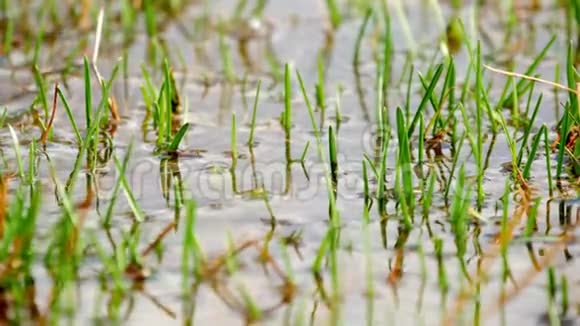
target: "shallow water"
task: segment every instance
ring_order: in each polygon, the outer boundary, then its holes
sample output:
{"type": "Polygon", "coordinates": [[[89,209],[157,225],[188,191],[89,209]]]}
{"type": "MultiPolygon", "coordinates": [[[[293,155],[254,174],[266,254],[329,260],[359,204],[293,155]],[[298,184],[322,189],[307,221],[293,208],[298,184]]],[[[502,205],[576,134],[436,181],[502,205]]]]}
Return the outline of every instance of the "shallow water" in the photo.
{"type": "MultiPolygon", "coordinates": [[[[272,269],[265,269],[257,260],[258,250],[251,248],[241,253],[235,275],[219,277],[237,299],[242,285],[261,308],[269,310],[260,324],[332,323],[335,317],[318,292],[311,267],[328,229],[328,202],[323,163],[318,159],[310,121],[297,81],[293,78],[293,124],[289,158],[299,158],[307,141],[311,144],[304,164],[289,163],[284,135],[278,119],[283,109],[283,84],[273,80],[265,53],[270,46],[279,63],[288,62],[301,72],[311,95],[316,81],[318,53],[323,50],[327,57],[326,89],[329,105],[323,123],[325,151],[329,124],[336,128],[339,151],[338,207],[342,221],[338,254],[340,301],[339,318],[344,325],[373,324],[441,324],[447,314],[461,323],[472,324],[478,308],[483,324],[547,324],[547,273],[543,270],[528,283],[525,277],[534,270],[533,259],[541,260],[544,250],[554,250],[551,266],[568,278],[570,307],[566,320],[579,323],[580,294],[577,257],[580,253],[577,225],[574,179],[563,182],[571,185],[555,191],[556,200],[550,201],[543,146],[532,168],[531,184],[540,200],[536,236],[530,245],[519,239],[526,222],[517,224],[508,254],[512,280],[523,287],[507,304],[498,306],[502,286],[511,287],[512,281],[503,282],[501,258],[486,258],[497,246],[494,242],[501,231],[502,196],[509,173],[502,166],[512,158],[503,132],[494,141],[484,179],[485,201],[480,214],[486,222],[470,226],[466,258],[468,272],[475,272],[480,261],[488,265],[488,282],[481,288],[479,309],[471,298],[460,317],[452,314],[460,289],[467,281],[462,275],[441,188],[436,191],[426,224],[418,212],[413,229],[406,233],[400,226],[395,200],[389,200],[385,237],[381,237],[381,223],[375,206],[371,209],[371,225],[364,231],[362,166],[363,154],[375,159],[375,69],[369,30],[363,44],[358,82],[351,62],[362,14],[350,12],[329,45],[325,42],[326,13],[323,1],[270,1],[263,16],[273,26],[271,35],[248,42],[250,67],[245,66],[235,38],[226,39],[232,51],[236,76],[247,76],[246,85],[225,83],[220,56],[218,32],[209,28],[192,40],[182,33],[182,27],[193,32],[194,22],[205,15],[214,24],[228,17],[236,1],[208,1],[205,14],[203,5],[194,0],[178,17],[169,20],[160,34],[169,50],[183,104],[189,109],[183,119],[193,124],[181,148],[188,154],[173,160],[155,154],[155,132],[150,124],[142,127],[146,114],[140,87],[144,82],[140,68],[143,64],[159,85],[161,77],[160,59],[148,59],[148,39],[142,28],[127,48],[120,43],[114,24],[106,26],[99,59],[101,74],[107,78],[118,58],[128,51],[127,76],[116,79],[113,89],[122,119],[112,137],[115,155],[123,157],[131,141],[134,145],[126,177],[146,217],[141,224],[140,250],[144,249],[173,221],[179,226],[162,239],[162,255],[148,254],[143,264],[152,272],[145,282],[121,297],[121,316],[127,324],[185,323],[227,325],[244,323],[246,318],[205,282],[189,297],[182,294],[183,207],[176,210],[174,184],[182,184],[186,197],[197,201],[195,233],[207,257],[218,257],[228,250],[228,241],[254,240],[263,245],[271,231],[270,254],[281,267],[286,255],[298,290],[291,303],[278,304],[281,298],[278,288],[283,282],[272,269]],[[246,144],[257,80],[263,80],[255,133],[257,144],[252,153],[246,144]],[[443,260],[450,288],[445,296],[438,287],[438,267],[432,237],[443,239],[443,260]],[[237,113],[239,158],[233,171],[230,151],[231,112],[237,113]],[[299,250],[283,249],[279,242],[294,233],[300,234],[299,250]],[[387,281],[392,269],[401,257],[402,275],[394,286],[387,281]],[[276,223],[272,224],[269,209],[255,188],[263,182],[276,223]],[[573,240],[556,249],[552,245],[563,232],[571,233],[573,240]],[[337,127],[334,109],[339,85],[342,122],[337,127]],[[571,221],[564,221],[558,206],[572,205],[571,221]],[[366,295],[369,278],[376,292],[372,300],[366,295]],[[194,301],[196,310],[190,315],[187,308],[194,301]]],[[[546,0],[541,11],[521,11],[523,23],[514,29],[514,53],[508,53],[504,47],[505,21],[496,15],[497,5],[483,6],[478,22],[492,44],[483,41],[484,63],[503,67],[501,60],[514,59],[516,71],[523,71],[556,31],[562,31],[538,71],[544,78],[552,80],[557,62],[564,67],[567,42],[562,10],[546,0]]],[[[56,168],[57,179],[64,183],[73,169],[78,152],[65,110],[57,110],[54,134],[39,162],[37,174],[44,192],[35,246],[38,263],[34,265],[35,303],[45,312],[54,284],[42,262],[54,225],[62,217],[46,156],[56,168]]],[[[17,127],[25,159],[29,142],[42,134],[27,113],[37,94],[29,68],[30,52],[17,51],[0,62],[0,104],[8,109],[8,121],[17,127]]],[[[88,244],[94,234],[107,254],[134,225],[130,204],[119,191],[112,225],[108,231],[100,225],[117,178],[117,169],[106,154],[94,177],[96,197],[89,207],[82,234],[88,244]]],[[[107,307],[114,293],[98,278],[104,264],[91,245],[87,247],[71,299],[75,310],[69,318],[78,323],[105,323],[110,317],[107,307]]],[[[416,45],[415,71],[424,74],[429,67],[443,29],[433,8],[424,1],[409,1],[405,6],[416,45]]],[[[394,53],[388,102],[389,116],[395,121],[395,107],[404,105],[406,84],[398,84],[410,48],[400,21],[392,17],[394,53]]],[[[54,43],[41,46],[41,70],[58,70],[79,41],[88,41],[84,53],[91,54],[94,33],[67,30],[54,43]]],[[[48,74],[48,86],[59,80],[78,120],[84,122],[84,97],[82,71],[78,66],[63,81],[59,75],[48,74]]],[[[558,119],[558,106],[568,95],[536,84],[534,99],[541,93],[544,97],[533,134],[545,122],[552,131],[558,119]]],[[[15,157],[8,128],[0,130],[0,146],[9,168],[15,169],[15,157]]],[[[470,59],[465,46],[455,56],[456,72],[461,85],[470,59]]],[[[394,188],[396,133],[388,154],[387,188],[394,188]]],[[[84,170],[74,188],[72,203],[84,201],[88,189],[84,170]]],[[[473,175],[476,168],[467,140],[461,155],[468,177],[473,175]]],[[[430,161],[419,166],[425,174],[432,168],[448,174],[451,163],[430,161]]],[[[422,95],[418,76],[413,77],[411,107],[417,107],[422,95]]],[[[469,31],[472,22],[469,2],[459,13],[469,31]]],[[[331,291],[331,273],[327,267],[322,276],[327,291],[331,291]]],[[[486,72],[486,81],[505,81],[505,77],[486,72]]],[[[450,6],[441,4],[445,21],[454,14],[450,6]]],[[[94,82],[93,102],[96,107],[101,96],[94,82]]],[[[489,90],[490,98],[498,97],[502,90],[496,87],[489,90]]],[[[510,194],[510,213],[516,207],[510,194]]],[[[486,153],[491,142],[483,144],[486,153]]],[[[73,60],[80,64],[80,53],[73,60]]],[[[443,60],[439,53],[434,62],[443,60]]]]}

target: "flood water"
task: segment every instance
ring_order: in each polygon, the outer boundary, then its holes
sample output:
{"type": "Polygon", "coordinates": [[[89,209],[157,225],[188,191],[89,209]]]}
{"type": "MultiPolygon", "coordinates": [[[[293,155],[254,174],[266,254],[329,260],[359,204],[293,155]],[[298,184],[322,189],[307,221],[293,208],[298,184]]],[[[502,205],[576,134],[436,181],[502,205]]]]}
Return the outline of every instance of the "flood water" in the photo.
{"type": "MultiPolygon", "coordinates": [[[[376,207],[371,207],[369,226],[364,223],[363,160],[380,161],[375,122],[377,57],[382,54],[382,32],[372,18],[364,37],[358,66],[352,65],[357,36],[365,14],[353,1],[340,1],[344,19],[338,29],[330,33],[325,1],[268,1],[261,18],[232,19],[237,1],[189,1],[175,17],[164,16],[158,28],[160,46],[153,49],[143,21],[138,23],[132,39],[124,41],[118,5],[108,3],[97,65],[104,78],[109,78],[115,64],[123,63],[112,89],[122,119],[109,137],[111,144],[100,146],[98,165],[92,172],[83,167],[71,193],[71,203],[79,204],[93,191],[80,236],[83,254],[73,286],[62,294],[59,322],[112,324],[111,305],[119,309],[120,323],[131,325],[167,324],[238,325],[249,321],[243,306],[245,292],[263,313],[256,324],[273,325],[329,324],[358,325],[390,325],[489,324],[549,325],[548,266],[553,266],[559,283],[564,275],[568,284],[568,312],[558,317],[568,325],[580,324],[580,253],[575,176],[563,178],[550,196],[546,159],[543,144],[533,164],[529,184],[534,198],[540,198],[533,240],[521,239],[527,222],[516,221],[508,250],[509,276],[504,273],[498,245],[503,210],[502,197],[511,172],[504,167],[512,158],[504,131],[492,136],[486,121],[483,147],[487,163],[483,183],[485,197],[478,218],[470,217],[467,248],[463,256],[467,272],[474,275],[480,266],[487,274],[477,298],[460,299],[470,283],[462,271],[443,193],[452,165],[449,143],[443,144],[445,158],[427,158],[415,167],[416,199],[422,198],[420,186],[431,172],[437,174],[433,199],[425,221],[419,204],[411,230],[402,229],[397,199],[390,196],[387,206],[388,218],[380,217],[376,207]],[[328,125],[334,128],[338,145],[337,205],[341,220],[338,247],[338,305],[329,304],[325,296],[334,294],[331,268],[325,261],[319,284],[311,269],[330,225],[325,163],[317,155],[316,140],[295,71],[299,70],[313,103],[319,58],[323,56],[327,107],[323,116],[316,111],[326,157],[328,153],[328,125]],[[155,131],[143,100],[144,70],[148,71],[157,86],[162,84],[164,54],[168,55],[185,112],[180,119],[191,124],[178,157],[156,153],[155,131]],[[247,241],[253,244],[236,255],[236,272],[220,269],[213,282],[202,282],[199,286],[183,285],[182,262],[186,208],[181,200],[192,198],[196,204],[195,236],[208,259],[219,257],[247,241]],[[159,237],[159,245],[142,259],[149,276],[140,282],[124,277],[128,290],[120,296],[114,294],[114,282],[96,248],[95,242],[112,258],[116,247],[138,226],[140,234],[136,246],[141,252],[159,237]],[[133,146],[125,177],[146,219],[135,223],[133,210],[123,191],[113,192],[119,175],[112,156],[122,159],[133,146]],[[284,107],[284,62],[292,66],[292,117],[291,142],[287,142],[279,119],[284,107]],[[227,82],[220,50],[220,36],[230,50],[236,82],[227,82]],[[291,272],[296,291],[286,303],[279,288],[285,284],[277,269],[291,272]],[[262,82],[255,127],[255,147],[247,146],[258,80],[262,82]],[[435,238],[442,240],[442,261],[449,287],[446,292],[440,288],[441,267],[434,245],[435,238]],[[231,154],[232,111],[236,116],[238,160],[233,164],[231,154]],[[103,227],[102,219],[112,199],[116,199],[111,227],[103,227]],[[260,262],[261,249],[267,247],[273,264],[260,262]],[[310,145],[303,163],[298,162],[308,141],[310,145]],[[399,267],[401,274],[394,283],[391,278],[399,267]],[[367,295],[371,283],[375,295],[367,295]],[[337,105],[342,119],[337,124],[337,105]],[[501,304],[503,292],[509,299],[501,304]]],[[[481,40],[483,64],[523,73],[555,34],[557,38],[534,74],[553,81],[560,68],[560,82],[566,83],[565,69],[568,40],[565,11],[554,1],[542,1],[538,10],[519,8],[518,24],[507,32],[508,17],[502,16],[503,4],[486,2],[474,16],[472,1],[464,1],[460,9],[453,9],[450,2],[404,1],[405,23],[397,13],[397,1],[386,1],[391,17],[393,51],[386,109],[395,130],[396,107],[404,107],[409,86],[411,113],[419,104],[425,91],[418,76],[429,76],[429,68],[446,60],[439,47],[449,19],[460,16],[468,34],[474,31],[481,40]],[[409,64],[414,65],[414,78],[408,86],[409,64]],[[413,39],[407,37],[406,22],[413,39]]],[[[42,184],[42,200],[33,247],[34,302],[41,314],[49,315],[56,282],[43,261],[63,209],[55,189],[55,180],[66,183],[80,153],[66,112],[59,101],[52,137],[44,150],[38,149],[36,177],[42,184]]],[[[39,69],[45,73],[47,97],[52,101],[54,83],[58,81],[84,133],[85,94],[82,65],[83,54],[92,57],[98,8],[96,4],[89,28],[81,30],[65,19],[62,29],[48,23],[55,36],[40,45],[39,69]]],[[[10,55],[0,55],[0,107],[7,110],[6,122],[16,128],[26,169],[29,163],[29,144],[43,134],[31,111],[42,115],[31,65],[33,49],[15,47],[10,55]]],[[[552,142],[568,93],[536,83],[531,103],[544,96],[532,132],[534,136],[545,123],[552,142]]],[[[6,125],[0,129],[0,147],[6,172],[18,169],[10,132],[6,125]]],[[[453,54],[458,86],[462,88],[471,58],[465,45],[453,54]]],[[[486,70],[484,80],[492,103],[500,96],[507,77],[486,70]]],[[[397,140],[395,131],[387,155],[387,193],[394,191],[397,140]]],[[[467,180],[475,179],[476,164],[467,139],[458,160],[465,165],[467,180]]],[[[508,193],[509,215],[517,215],[518,193],[508,193]]],[[[99,105],[102,90],[92,78],[93,105],[99,105]]],[[[9,185],[8,202],[21,181],[15,178],[9,185]]],[[[523,135],[511,124],[508,131],[517,139],[523,135]]],[[[555,173],[556,153],[550,152],[551,170],[555,173]]],[[[15,35],[25,35],[24,24],[16,26],[15,35]]],[[[373,190],[378,182],[368,169],[373,190]]],[[[434,113],[429,106],[426,123],[434,113]]],[[[525,106],[527,94],[519,100],[525,106]]],[[[410,140],[417,145],[417,133],[410,140]]]]}

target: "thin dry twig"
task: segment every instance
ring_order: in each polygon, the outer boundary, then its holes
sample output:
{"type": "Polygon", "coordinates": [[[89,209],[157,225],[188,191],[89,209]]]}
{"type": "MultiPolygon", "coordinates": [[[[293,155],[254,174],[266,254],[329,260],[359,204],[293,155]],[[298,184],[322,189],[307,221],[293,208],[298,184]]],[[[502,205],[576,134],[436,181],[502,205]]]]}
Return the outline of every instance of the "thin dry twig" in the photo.
{"type": "Polygon", "coordinates": [[[58,90],[59,85],[56,81],[54,88],[54,95],[53,99],[51,115],[47,124],[41,136],[40,141],[43,145],[46,145],[46,142],[54,121],[56,113],[58,90]]]}
{"type": "Polygon", "coordinates": [[[522,74],[514,72],[511,72],[497,68],[495,68],[485,64],[482,65],[489,70],[494,72],[513,77],[521,78],[541,83],[555,87],[566,91],[571,92],[577,95],[580,95],[579,91],[570,88],[564,85],[554,82],[543,79],[522,74]]]}
{"type": "Polygon", "coordinates": [[[101,85],[103,83],[103,79],[98,69],[97,64],[101,39],[102,31],[104,16],[104,9],[105,8],[101,7],[98,17],[96,29],[95,44],[94,42],[93,54],[91,62],[94,71],[101,85]]]}
{"type": "MultiPolygon", "coordinates": [[[[91,65],[94,72],[100,85],[104,85],[104,80],[99,70],[97,65],[102,34],[103,25],[104,17],[104,7],[101,7],[98,17],[96,29],[95,40],[93,51],[93,55],[91,61],[91,65]]],[[[113,96],[109,96],[108,100],[109,108],[111,112],[111,116],[114,122],[118,122],[120,119],[116,102],[113,96]]]]}
{"type": "Polygon", "coordinates": [[[153,242],[152,242],[142,251],[141,256],[145,257],[146,256],[150,254],[155,248],[165,237],[170,231],[175,229],[177,225],[175,222],[171,222],[164,228],[154,240],[153,242]]]}

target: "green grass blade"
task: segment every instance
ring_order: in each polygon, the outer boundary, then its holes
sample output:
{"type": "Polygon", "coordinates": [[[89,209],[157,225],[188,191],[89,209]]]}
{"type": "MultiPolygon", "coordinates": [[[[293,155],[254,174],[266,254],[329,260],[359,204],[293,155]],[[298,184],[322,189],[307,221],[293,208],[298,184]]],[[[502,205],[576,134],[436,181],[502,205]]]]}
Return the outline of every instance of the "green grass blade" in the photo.
{"type": "Polygon", "coordinates": [[[65,108],[66,113],[69,120],[73,129],[77,143],[79,147],[83,146],[83,140],[78,127],[70,106],[66,98],[62,92],[60,88],[57,88],[57,92],[59,97],[65,108]]]}
{"type": "Polygon", "coordinates": [[[415,130],[416,126],[419,121],[419,118],[429,100],[430,100],[433,93],[443,71],[444,66],[440,63],[436,68],[432,79],[419,105],[411,123],[408,128],[408,137],[412,137],[415,130]]]}
{"type": "Polygon", "coordinates": [[[177,132],[168,148],[169,153],[170,152],[176,152],[179,148],[179,146],[181,142],[184,138],[190,126],[190,122],[183,124],[177,132]]]}
{"type": "Polygon", "coordinates": [[[85,107],[86,127],[85,125],[86,130],[90,130],[92,126],[91,127],[92,111],[92,94],[90,77],[90,73],[88,60],[86,56],[82,59],[84,64],[83,66],[85,94],[85,107]]]}
{"type": "Polygon", "coordinates": [[[260,93],[261,85],[261,81],[258,81],[256,92],[256,94],[254,100],[252,115],[251,122],[249,139],[248,142],[249,146],[254,146],[254,138],[256,121],[257,111],[260,93]]]}

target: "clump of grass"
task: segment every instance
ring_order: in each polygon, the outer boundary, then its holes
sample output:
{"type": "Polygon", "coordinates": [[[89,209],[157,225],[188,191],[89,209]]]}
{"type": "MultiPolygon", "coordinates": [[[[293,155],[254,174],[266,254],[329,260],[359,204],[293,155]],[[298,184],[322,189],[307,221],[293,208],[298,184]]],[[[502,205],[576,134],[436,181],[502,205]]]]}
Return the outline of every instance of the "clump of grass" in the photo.
{"type": "MultiPolygon", "coordinates": [[[[529,82],[539,82],[553,86],[556,88],[567,90],[569,94],[569,100],[565,104],[565,109],[564,114],[558,124],[557,158],[556,173],[556,178],[561,178],[565,161],[565,153],[571,160],[572,171],[576,170],[578,165],[577,158],[580,154],[580,144],[575,141],[577,132],[578,118],[580,110],[578,100],[579,92],[577,86],[575,71],[573,67],[573,49],[571,45],[568,47],[567,66],[568,86],[563,85],[524,74],[513,73],[487,66],[486,68],[499,73],[514,77],[518,77],[529,82]]],[[[548,171],[550,192],[551,194],[552,189],[551,172],[548,171]]],[[[548,150],[547,131],[546,130],[545,135],[546,154],[548,154],[548,150]]],[[[543,53],[549,46],[554,40],[553,38],[548,45],[544,48],[543,53]]],[[[532,66],[539,64],[539,62],[534,62],[532,66]]],[[[547,165],[550,166],[549,159],[547,165]]],[[[534,114],[531,119],[534,120],[534,114]]],[[[546,55],[541,53],[540,56],[546,55]]]]}
{"type": "Polygon", "coordinates": [[[0,251],[1,267],[0,279],[3,285],[3,295],[2,299],[4,315],[0,317],[1,322],[22,323],[26,322],[26,315],[35,309],[35,305],[24,305],[27,300],[26,295],[30,290],[30,282],[32,278],[35,261],[35,236],[37,229],[37,221],[40,214],[40,209],[42,201],[41,183],[37,182],[28,186],[22,183],[19,184],[8,202],[8,189],[11,176],[5,173],[0,179],[0,251]]]}
{"type": "Polygon", "coordinates": [[[179,121],[178,116],[182,111],[180,98],[172,71],[167,60],[164,61],[164,78],[157,97],[155,91],[148,73],[143,69],[145,84],[141,89],[144,100],[148,108],[153,114],[153,125],[157,132],[156,143],[157,146],[156,151],[159,153],[165,153],[173,155],[178,154],[179,147],[185,136],[191,124],[187,122],[174,129],[175,122],[179,121]]]}

